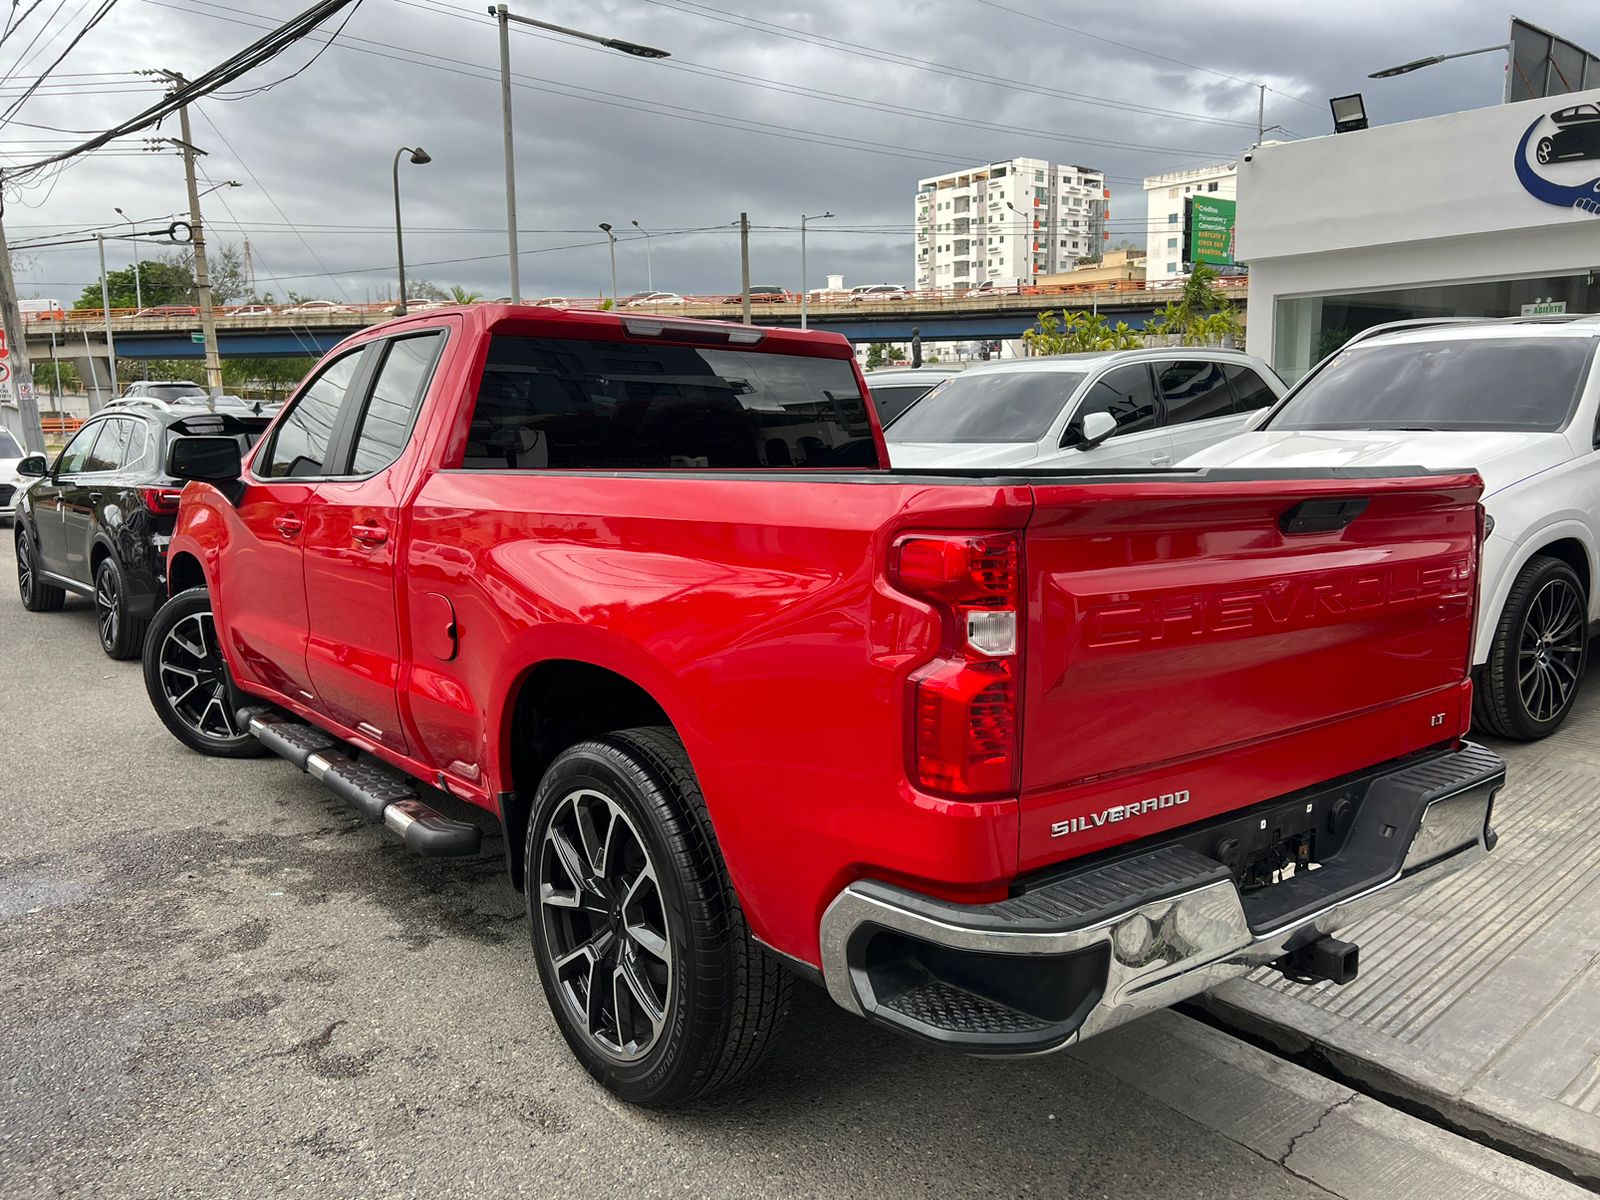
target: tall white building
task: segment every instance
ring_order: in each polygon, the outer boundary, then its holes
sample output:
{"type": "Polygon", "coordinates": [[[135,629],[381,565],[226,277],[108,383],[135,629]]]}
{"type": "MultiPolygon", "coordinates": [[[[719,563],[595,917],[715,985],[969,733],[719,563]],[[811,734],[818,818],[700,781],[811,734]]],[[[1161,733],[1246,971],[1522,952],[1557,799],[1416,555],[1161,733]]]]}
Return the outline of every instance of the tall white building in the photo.
{"type": "Polygon", "coordinates": [[[1040,159],[1018,158],[919,180],[915,203],[915,288],[965,290],[989,281],[999,287],[1030,283],[1036,276],[1070,270],[1078,258],[1102,252],[1110,194],[1102,171],[1081,166],[1052,164],[1040,159]]]}
{"type": "Polygon", "coordinates": [[[1183,278],[1186,274],[1184,267],[1185,250],[1183,244],[1185,199],[1195,195],[1232,200],[1236,198],[1237,162],[1229,162],[1146,177],[1143,184],[1147,200],[1147,241],[1146,280],[1151,283],[1183,278]]]}

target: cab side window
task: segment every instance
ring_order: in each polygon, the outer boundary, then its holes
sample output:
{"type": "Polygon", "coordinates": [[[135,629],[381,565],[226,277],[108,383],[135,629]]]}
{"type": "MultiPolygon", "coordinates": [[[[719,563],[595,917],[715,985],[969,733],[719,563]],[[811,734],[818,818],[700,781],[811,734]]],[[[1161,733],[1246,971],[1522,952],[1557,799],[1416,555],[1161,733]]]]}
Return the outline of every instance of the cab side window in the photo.
{"type": "Polygon", "coordinates": [[[329,364],[301,392],[278,426],[272,442],[259,467],[259,473],[266,477],[279,478],[323,475],[341,405],[357,371],[366,346],[352,350],[329,364]]]}
{"type": "Polygon", "coordinates": [[[1073,420],[1076,424],[1091,412],[1108,412],[1117,420],[1116,436],[1158,428],[1160,422],[1160,408],[1150,370],[1145,364],[1135,364],[1112,370],[1095,383],[1079,403],[1073,420]]]}
{"type": "Polygon", "coordinates": [[[119,470],[124,463],[132,428],[131,421],[114,419],[104,423],[100,436],[95,440],[93,448],[81,469],[85,472],[109,472],[119,470]]]}
{"type": "Polygon", "coordinates": [[[1168,363],[1160,368],[1160,386],[1169,426],[1228,416],[1234,412],[1234,401],[1222,365],[1215,362],[1196,360],[1168,363]]]}
{"type": "Polygon", "coordinates": [[[85,469],[84,464],[90,453],[92,446],[106,422],[102,421],[81,428],[64,450],[57,461],[56,473],[62,475],[75,474],[85,469]]]}
{"type": "Polygon", "coordinates": [[[356,438],[350,473],[359,476],[371,475],[396,461],[409,438],[416,413],[425,393],[445,337],[443,330],[417,336],[395,338],[389,342],[369,396],[356,438]]]}
{"type": "Polygon", "coordinates": [[[1225,369],[1235,395],[1235,412],[1242,413],[1270,407],[1278,397],[1257,371],[1249,367],[1229,365],[1225,369]]]}

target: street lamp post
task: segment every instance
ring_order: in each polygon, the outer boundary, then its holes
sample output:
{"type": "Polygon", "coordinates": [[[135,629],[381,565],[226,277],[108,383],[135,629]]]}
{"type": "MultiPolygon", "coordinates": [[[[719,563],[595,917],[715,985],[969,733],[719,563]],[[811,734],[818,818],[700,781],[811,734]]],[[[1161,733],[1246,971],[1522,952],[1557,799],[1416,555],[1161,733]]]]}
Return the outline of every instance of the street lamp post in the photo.
{"type": "Polygon", "coordinates": [[[1453,59],[1499,52],[1506,52],[1508,56],[1504,98],[1509,101],[1511,74],[1511,57],[1514,53],[1514,42],[1508,42],[1464,51],[1430,56],[1371,73],[1367,78],[1376,79],[1385,79],[1409,73],[1453,59]]]}
{"type": "Polygon", "coordinates": [[[824,219],[833,218],[835,214],[827,210],[824,214],[810,215],[802,214],[800,226],[801,238],[801,265],[802,269],[801,286],[801,308],[800,327],[803,331],[808,328],[808,296],[807,247],[806,237],[807,223],[810,219],[824,219]]]}
{"type": "Polygon", "coordinates": [[[415,148],[401,147],[396,151],[393,162],[393,192],[395,215],[399,293],[394,315],[403,317],[407,312],[407,288],[406,284],[398,170],[401,155],[409,153],[411,164],[424,165],[433,160],[421,146],[415,148]]]}
{"type": "Polygon", "coordinates": [[[612,309],[616,310],[620,308],[619,298],[617,288],[616,265],[616,239],[612,226],[608,223],[600,223],[598,228],[605,233],[609,241],[611,286],[612,292],[612,309]]]}
{"type": "MultiPolygon", "coordinates": [[[[96,237],[98,245],[104,322],[111,390],[111,396],[115,398],[118,388],[116,355],[104,244],[104,233],[97,233],[96,237]]],[[[95,373],[92,358],[89,363],[92,373],[95,373]]]]}
{"type": "Polygon", "coordinates": [[[593,43],[637,57],[656,59],[671,57],[669,52],[648,46],[595,34],[512,14],[504,2],[488,7],[489,14],[497,18],[499,33],[507,228],[511,299],[513,304],[521,302],[516,213],[514,149],[512,117],[509,24],[513,22],[593,43]]]}
{"type": "Polygon", "coordinates": [[[137,227],[132,218],[128,218],[121,207],[114,207],[114,211],[125,221],[130,224],[131,231],[129,235],[133,252],[133,267],[135,280],[136,298],[136,310],[143,310],[141,275],[139,257],[139,247],[137,235],[137,227]]]}
{"type": "Polygon", "coordinates": [[[1028,283],[1031,288],[1036,281],[1034,265],[1031,231],[1033,218],[1010,202],[1006,201],[1006,207],[1024,220],[1024,237],[1027,245],[1029,272],[1028,283]]]}
{"type": "Polygon", "coordinates": [[[645,230],[636,218],[630,223],[642,233],[646,241],[647,263],[647,289],[654,292],[653,277],[653,264],[651,252],[650,232],[645,230]]]}

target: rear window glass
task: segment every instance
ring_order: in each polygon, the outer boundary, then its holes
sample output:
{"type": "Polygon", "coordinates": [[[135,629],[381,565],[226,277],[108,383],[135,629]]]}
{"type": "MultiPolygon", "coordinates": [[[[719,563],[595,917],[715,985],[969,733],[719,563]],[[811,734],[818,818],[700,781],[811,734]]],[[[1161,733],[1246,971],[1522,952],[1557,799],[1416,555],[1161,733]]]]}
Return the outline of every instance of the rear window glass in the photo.
{"type": "Polygon", "coordinates": [[[1352,429],[1557,431],[1571,418],[1593,339],[1565,337],[1472,339],[1359,346],[1345,350],[1306,383],[1269,423],[1272,429],[1352,429]]]}
{"type": "Polygon", "coordinates": [[[0,429],[0,458],[18,458],[23,457],[21,448],[8,432],[0,429]]]}
{"type": "Polygon", "coordinates": [[[896,418],[908,408],[920,397],[926,394],[932,385],[928,384],[916,384],[871,386],[869,380],[869,389],[877,408],[880,422],[885,425],[896,418]]]}
{"type": "Polygon", "coordinates": [[[471,422],[463,465],[467,469],[585,469],[642,470],[873,466],[878,462],[867,409],[850,362],[737,349],[497,335],[492,340],[471,422]]]}
{"type": "Polygon", "coordinates": [[[949,380],[930,391],[903,414],[885,434],[891,441],[929,443],[1036,442],[1047,434],[1053,422],[1084,379],[1084,371],[1006,371],[966,374],[949,380]]]}

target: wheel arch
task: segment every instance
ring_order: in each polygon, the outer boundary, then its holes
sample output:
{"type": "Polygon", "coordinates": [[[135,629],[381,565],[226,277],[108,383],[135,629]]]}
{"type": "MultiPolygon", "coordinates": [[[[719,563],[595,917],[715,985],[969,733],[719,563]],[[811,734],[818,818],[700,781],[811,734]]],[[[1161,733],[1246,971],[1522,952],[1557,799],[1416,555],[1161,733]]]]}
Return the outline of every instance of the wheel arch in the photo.
{"type": "Polygon", "coordinates": [[[1485,596],[1479,615],[1474,664],[1481,665],[1516,579],[1535,556],[1544,555],[1557,558],[1572,567],[1584,588],[1588,604],[1588,619],[1592,622],[1596,619],[1600,596],[1595,577],[1596,565],[1600,560],[1593,533],[1586,523],[1574,517],[1563,517],[1528,534],[1510,547],[1494,578],[1485,580],[1485,587],[1492,587],[1492,593],[1485,596]]]}
{"type": "Polygon", "coordinates": [[[198,557],[186,550],[180,550],[173,553],[168,565],[167,588],[168,599],[192,588],[209,586],[204,571],[198,557]]]}

